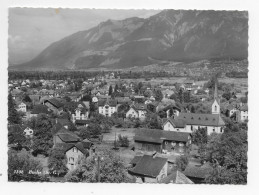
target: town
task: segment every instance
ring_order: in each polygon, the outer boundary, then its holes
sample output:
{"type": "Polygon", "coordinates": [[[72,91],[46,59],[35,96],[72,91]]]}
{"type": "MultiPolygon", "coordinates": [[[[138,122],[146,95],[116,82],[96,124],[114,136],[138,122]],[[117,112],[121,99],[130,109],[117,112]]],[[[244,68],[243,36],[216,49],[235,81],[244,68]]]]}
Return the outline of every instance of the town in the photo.
{"type": "MultiPolygon", "coordinates": [[[[248,85],[246,76],[235,78],[236,74],[217,69],[204,79],[194,72],[178,75],[165,71],[161,72],[115,71],[62,71],[58,72],[16,71],[9,71],[8,90],[8,181],[97,182],[124,183],[140,183],[215,184],[247,184],[247,178],[248,85]]],[[[205,71],[210,63],[205,62],[205,71]]]]}

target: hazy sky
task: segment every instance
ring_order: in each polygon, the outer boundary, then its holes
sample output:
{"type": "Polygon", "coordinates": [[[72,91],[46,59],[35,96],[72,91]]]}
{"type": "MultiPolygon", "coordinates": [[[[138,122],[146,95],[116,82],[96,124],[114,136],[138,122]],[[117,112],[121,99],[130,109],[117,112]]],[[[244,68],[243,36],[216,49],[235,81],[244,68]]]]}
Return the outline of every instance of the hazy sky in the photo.
{"type": "Polygon", "coordinates": [[[113,10],[105,9],[107,10],[87,9],[54,9],[50,8],[46,9],[42,8],[9,8],[9,38],[8,42],[9,46],[9,62],[14,64],[29,61],[38,54],[51,43],[71,34],[82,30],[86,30],[97,25],[101,22],[110,19],[120,20],[131,17],[137,17],[146,18],[159,12],[158,10],[113,10]]]}

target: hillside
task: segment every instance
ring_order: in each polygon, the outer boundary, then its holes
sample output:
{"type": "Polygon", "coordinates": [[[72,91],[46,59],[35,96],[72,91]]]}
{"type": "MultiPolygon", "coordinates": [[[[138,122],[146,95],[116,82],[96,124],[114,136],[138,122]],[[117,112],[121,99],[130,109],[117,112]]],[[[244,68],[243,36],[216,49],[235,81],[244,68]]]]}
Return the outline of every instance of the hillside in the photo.
{"type": "Polygon", "coordinates": [[[248,13],[236,11],[222,11],[172,10],[165,10],[147,19],[135,18],[130,18],[120,21],[110,20],[106,21],[91,29],[84,31],[80,31],[50,45],[35,58],[29,62],[16,66],[9,67],[10,69],[31,70],[87,69],[95,68],[96,69],[127,68],[150,65],[158,61],[182,62],[187,61],[195,61],[205,59],[242,58],[247,58],[248,54],[248,13]]]}

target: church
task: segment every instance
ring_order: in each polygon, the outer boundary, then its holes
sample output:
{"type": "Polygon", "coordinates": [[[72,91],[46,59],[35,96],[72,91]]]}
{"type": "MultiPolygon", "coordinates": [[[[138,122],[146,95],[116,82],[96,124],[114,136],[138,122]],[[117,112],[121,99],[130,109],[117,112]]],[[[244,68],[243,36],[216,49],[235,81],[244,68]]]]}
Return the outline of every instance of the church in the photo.
{"type": "Polygon", "coordinates": [[[174,116],[163,121],[163,130],[168,131],[174,131],[181,132],[192,133],[196,130],[201,128],[205,128],[207,131],[208,136],[212,133],[223,133],[225,124],[223,120],[220,115],[220,101],[218,97],[217,86],[217,82],[215,83],[214,96],[214,100],[211,107],[211,114],[188,113],[184,113],[180,112],[178,116],[174,116]]]}

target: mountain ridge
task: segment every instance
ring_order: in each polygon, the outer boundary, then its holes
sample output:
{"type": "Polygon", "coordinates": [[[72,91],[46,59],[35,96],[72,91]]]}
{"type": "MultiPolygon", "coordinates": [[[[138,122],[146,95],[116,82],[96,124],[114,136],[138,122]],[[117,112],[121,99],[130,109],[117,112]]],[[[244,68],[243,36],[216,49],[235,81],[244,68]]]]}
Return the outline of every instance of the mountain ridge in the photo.
{"type": "Polygon", "coordinates": [[[215,58],[247,58],[248,54],[248,13],[237,11],[210,11],[188,10],[163,10],[163,11],[146,19],[134,17],[121,20],[108,20],[90,29],[84,31],[80,31],[53,43],[42,51],[37,57],[26,63],[16,66],[11,67],[15,69],[33,69],[37,70],[46,69],[64,69],[119,68],[123,69],[138,66],[144,66],[152,64],[154,62],[149,58],[170,61],[192,61],[215,58]]]}

